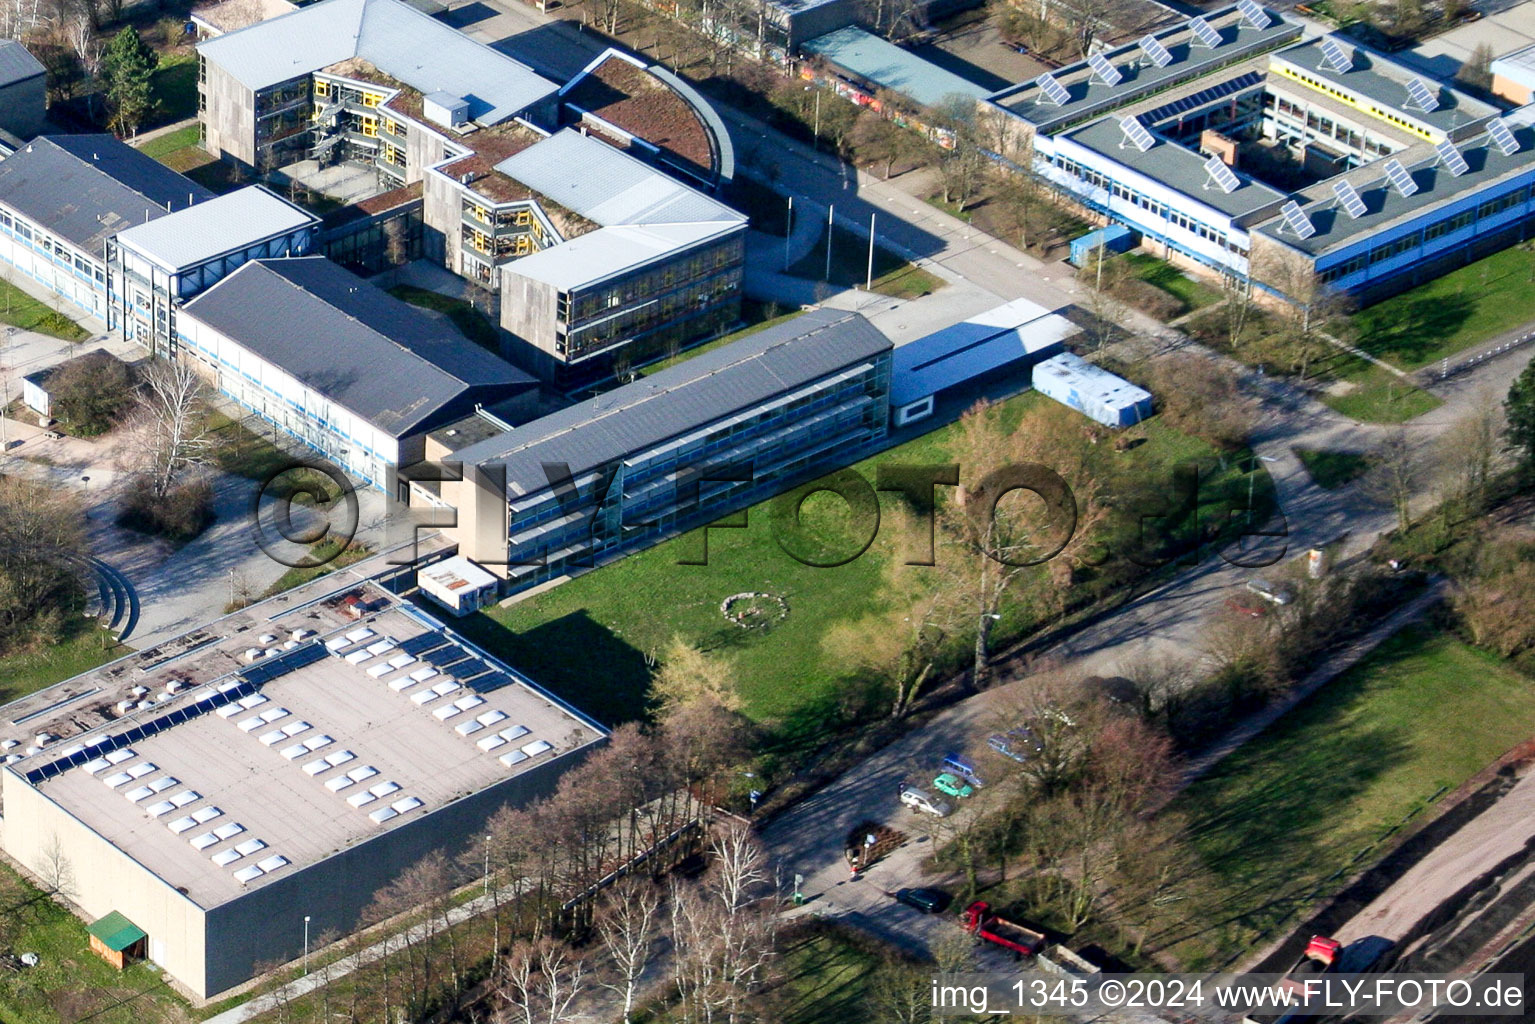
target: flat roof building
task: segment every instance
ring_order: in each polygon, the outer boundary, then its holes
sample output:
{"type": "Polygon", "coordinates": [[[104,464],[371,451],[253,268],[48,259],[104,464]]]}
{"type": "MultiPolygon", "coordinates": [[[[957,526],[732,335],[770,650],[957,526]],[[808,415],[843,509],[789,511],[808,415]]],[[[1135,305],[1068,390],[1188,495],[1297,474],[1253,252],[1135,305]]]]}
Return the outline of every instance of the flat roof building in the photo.
{"type": "Polygon", "coordinates": [[[182,303],[202,292],[251,260],[306,255],[315,246],[321,219],[259,185],[254,185],[195,204],[148,223],[132,226],[118,233],[108,246],[109,327],[120,328],[126,339],[135,341],[157,354],[170,356],[177,353],[180,333],[177,321],[182,303]]]}
{"type": "Polygon", "coordinates": [[[1063,316],[1025,299],[1018,299],[895,348],[892,359],[891,405],[894,426],[899,427],[932,415],[940,398],[952,389],[1030,369],[1035,363],[1060,351],[1066,340],[1081,331],[1063,316]]]}
{"type": "Polygon", "coordinates": [[[201,627],[171,658],[160,648],[94,669],[81,680],[110,691],[130,682],[159,693],[92,729],[70,731],[38,753],[3,768],[3,843],[8,854],[35,868],[55,845],[71,860],[77,882],[76,902],[91,919],[118,916],[147,939],[146,955],[199,997],[212,996],[252,977],[260,963],[287,960],[301,953],[303,920],[313,917],[312,932],[351,931],[376,891],[423,855],[477,838],[496,809],[548,795],[563,772],[605,739],[605,731],[419,610],[371,584],[338,588],[295,607],[260,605],[201,627]]]}
{"type": "Polygon", "coordinates": [[[82,311],[106,319],[106,247],[109,239],[128,228],[152,222],[214,197],[208,190],[108,134],[50,136],[38,138],[0,162],[0,258],[82,311]]]}
{"type": "Polygon", "coordinates": [[[889,422],[890,342],[858,314],[817,309],[548,416],[456,449],[452,439],[436,433],[429,439],[428,456],[463,463],[465,479],[434,487],[412,484],[413,503],[455,508],[458,524],[447,532],[459,541],[459,552],[508,580],[505,590],[521,589],[615,557],[713,519],[870,453],[884,441],[889,422]]]}
{"type": "Polygon", "coordinates": [[[1153,414],[1153,400],[1150,393],[1114,374],[1067,351],[1035,364],[1032,372],[1033,386],[1041,393],[1107,426],[1124,427],[1140,423],[1153,414]]]}
{"type": "Polygon", "coordinates": [[[1369,303],[1523,238],[1535,213],[1535,117],[1526,109],[1507,111],[1340,36],[1298,41],[1300,29],[1272,12],[1229,7],[1189,22],[990,97],[990,115],[1014,124],[1004,157],[1032,161],[1035,171],[1093,214],[1136,231],[1151,251],[1297,301],[1309,301],[1319,285],[1369,303]]]}
{"type": "Polygon", "coordinates": [[[870,91],[884,89],[899,94],[921,107],[940,107],[954,98],[970,101],[980,101],[991,91],[855,25],[850,25],[802,43],[804,52],[823,59],[839,72],[870,91]]]}
{"type": "Polygon", "coordinates": [[[409,305],[321,257],[250,261],[181,309],[181,353],[193,360],[221,391],[373,486],[387,488],[392,468],[423,459],[425,433],[470,413],[477,407],[536,390],[537,381],[464,337],[445,317],[409,305]]]}

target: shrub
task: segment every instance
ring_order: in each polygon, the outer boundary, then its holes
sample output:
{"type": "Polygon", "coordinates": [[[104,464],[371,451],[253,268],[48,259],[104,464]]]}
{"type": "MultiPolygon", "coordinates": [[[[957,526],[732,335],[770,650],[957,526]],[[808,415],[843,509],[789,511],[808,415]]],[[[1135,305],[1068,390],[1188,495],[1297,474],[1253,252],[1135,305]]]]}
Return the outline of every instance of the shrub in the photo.
{"type": "Polygon", "coordinates": [[[1146,281],[1136,278],[1127,278],[1116,286],[1115,293],[1121,300],[1157,320],[1164,321],[1176,318],[1186,310],[1187,306],[1182,300],[1146,281]]]}
{"type": "Polygon", "coordinates": [[[177,485],[161,499],[155,497],[150,481],[140,477],[131,482],[122,500],[122,511],[118,519],[119,524],[140,532],[182,543],[197,537],[214,521],[213,488],[207,480],[196,480],[177,485]]]}

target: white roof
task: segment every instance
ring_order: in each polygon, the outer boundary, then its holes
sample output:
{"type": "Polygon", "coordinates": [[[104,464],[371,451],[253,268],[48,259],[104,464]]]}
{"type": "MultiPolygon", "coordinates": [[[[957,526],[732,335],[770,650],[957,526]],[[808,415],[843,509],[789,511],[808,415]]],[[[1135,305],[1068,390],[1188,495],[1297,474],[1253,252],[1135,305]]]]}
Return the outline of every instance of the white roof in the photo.
{"type": "Polygon", "coordinates": [[[251,90],[264,88],[354,57],[362,57],[383,72],[424,94],[443,92],[467,98],[470,118],[489,124],[503,122],[556,91],[557,86],[520,63],[397,0],[326,0],[202,43],[199,52],[251,90]]]}
{"type": "Polygon", "coordinates": [[[319,218],[258,186],[253,185],[180,210],[150,222],[127,229],[118,235],[119,242],[129,247],[170,271],[188,268],[225,253],[239,250],[267,238],[284,234],[319,222],[319,218]]]}
{"type": "Polygon", "coordinates": [[[603,142],[567,128],[495,165],[497,170],[600,226],[722,221],[742,224],[746,219],[740,213],[603,142]]]}
{"type": "Polygon", "coordinates": [[[471,592],[496,584],[496,577],[464,556],[456,555],[418,570],[418,581],[424,585],[429,582],[444,591],[453,592],[465,591],[471,592]]]}
{"type": "Polygon", "coordinates": [[[504,268],[508,273],[545,283],[563,290],[584,286],[665,255],[676,250],[737,229],[740,221],[733,220],[645,225],[624,225],[602,228],[561,244],[512,262],[504,268]]]}

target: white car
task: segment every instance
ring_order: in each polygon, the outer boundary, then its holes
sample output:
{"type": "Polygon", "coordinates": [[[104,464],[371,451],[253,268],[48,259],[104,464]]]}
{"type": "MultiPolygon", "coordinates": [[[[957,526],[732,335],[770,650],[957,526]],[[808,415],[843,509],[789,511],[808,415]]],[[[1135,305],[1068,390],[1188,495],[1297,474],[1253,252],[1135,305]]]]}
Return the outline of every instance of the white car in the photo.
{"type": "Polygon", "coordinates": [[[914,812],[921,811],[940,817],[947,817],[952,813],[953,809],[952,805],[943,799],[920,789],[905,786],[900,793],[900,800],[914,812]]]}
{"type": "Polygon", "coordinates": [[[1246,585],[1246,589],[1260,597],[1277,605],[1282,606],[1289,604],[1293,597],[1292,592],[1281,586],[1277,587],[1261,579],[1252,579],[1246,585]]]}

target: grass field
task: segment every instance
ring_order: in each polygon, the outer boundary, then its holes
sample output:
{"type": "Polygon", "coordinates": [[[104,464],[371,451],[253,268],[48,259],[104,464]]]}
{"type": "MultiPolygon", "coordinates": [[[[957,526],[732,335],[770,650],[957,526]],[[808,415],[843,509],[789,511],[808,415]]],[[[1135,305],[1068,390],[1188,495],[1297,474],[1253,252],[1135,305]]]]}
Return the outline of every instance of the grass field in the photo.
{"type": "Polygon", "coordinates": [[[151,113],[143,129],[174,123],[197,115],[197,60],[195,52],[189,51],[171,54],[161,53],[159,65],[153,73],[151,84],[151,113]]]}
{"type": "Polygon", "coordinates": [[[13,940],[8,937],[10,950],[39,953],[40,965],[14,973],[0,973],[0,1019],[9,1024],[73,1024],[89,1020],[93,1024],[153,1024],[191,1020],[186,1003],[168,987],[158,971],[141,960],[120,973],[90,951],[84,924],[17,876],[8,865],[0,864],[0,883],[20,899],[2,910],[17,930],[13,940]]]}
{"type": "MultiPolygon", "coordinates": [[[[1133,252],[1120,257],[1130,264],[1136,277],[1170,294],[1183,303],[1185,312],[1201,309],[1220,301],[1222,294],[1217,288],[1191,279],[1169,263],[1145,253],[1133,252]]],[[[1105,269],[1110,264],[1105,259],[1105,269]]]]}
{"type": "Polygon", "coordinates": [[[51,645],[38,652],[11,655],[0,659],[0,704],[10,702],[44,687],[56,683],[131,652],[131,647],[117,643],[108,631],[92,628],[82,628],[76,635],[61,643],[51,645]]]}
{"type": "Polygon", "coordinates": [[[1506,249],[1357,313],[1353,318],[1358,347],[1405,370],[1418,369],[1535,320],[1535,252],[1521,247],[1506,249]]]}
{"type": "Polygon", "coordinates": [[[1325,393],[1321,397],[1322,402],[1341,414],[1360,421],[1384,423],[1401,423],[1436,408],[1443,403],[1432,394],[1404,380],[1382,367],[1347,354],[1336,361],[1332,373],[1335,379],[1352,385],[1352,389],[1342,394],[1325,393]]]}
{"type": "MultiPolygon", "coordinates": [[[[874,250],[872,291],[897,298],[915,298],[937,290],[945,284],[941,279],[909,263],[899,256],[877,245],[874,250]]],[[[832,243],[831,282],[834,286],[863,288],[868,280],[869,239],[836,225],[831,234],[832,243]]],[[[820,281],[826,281],[827,233],[823,227],[813,249],[789,268],[787,272],[791,276],[820,281]]]]}
{"type": "Polygon", "coordinates": [[[1369,468],[1369,458],[1363,454],[1339,451],[1304,449],[1292,449],[1305,467],[1313,482],[1324,489],[1336,489],[1363,475],[1369,468]]]}
{"type": "Polygon", "coordinates": [[[1184,950],[1190,970],[1213,949],[1249,949],[1259,934],[1294,918],[1319,896],[1342,888],[1346,879],[1337,873],[1366,868],[1379,853],[1369,849],[1392,828],[1443,791],[1456,787],[1535,730],[1535,686],[1495,658],[1445,634],[1414,626],[1392,637],[1373,654],[1222,762],[1175,801],[1172,810],[1188,816],[1192,838],[1217,884],[1216,903],[1207,912],[1213,931],[1190,941],[1184,950]]]}
{"type": "Polygon", "coordinates": [[[388,289],[390,294],[412,305],[444,313],[463,334],[478,345],[499,355],[501,350],[500,338],[496,326],[482,313],[468,302],[429,290],[407,285],[399,285],[388,289]]]}
{"type": "MultiPolygon", "coordinates": [[[[864,555],[837,568],[813,568],[782,551],[770,522],[768,502],[745,511],[746,528],[708,530],[706,565],[684,564],[704,559],[704,531],[698,530],[634,554],[512,605],[465,618],[457,628],[595,716],[611,724],[642,714],[653,659],[677,633],[695,645],[728,655],[735,666],[747,714],[771,726],[790,745],[820,737],[848,699],[849,681],[825,658],[821,639],[835,625],[877,610],[884,562],[907,547],[889,517],[864,555]],[[721,600],[743,591],[767,591],[785,599],[789,614],[768,631],[746,631],[729,623],[719,611],[721,600]]],[[[1172,463],[1212,455],[1208,447],[1152,421],[1146,425],[1147,443],[1112,458],[1169,473],[1172,463]]],[[[956,428],[948,425],[853,467],[871,482],[880,463],[927,464],[944,461],[956,428]]],[[[804,504],[804,521],[829,546],[845,543],[846,507],[837,496],[822,494],[804,504]]],[[[1014,423],[1030,403],[1049,401],[1032,392],[1011,400],[1002,407],[1014,423]]],[[[1238,462],[1230,462],[1226,478],[1216,474],[1201,485],[1216,488],[1240,471],[1238,462]]],[[[1021,628],[1010,612],[998,626],[1001,633],[1021,628]]]]}
{"type": "Polygon", "coordinates": [[[0,321],[27,330],[70,341],[81,341],[90,336],[88,332],[66,316],[12,284],[9,280],[0,279],[0,321]]]}

